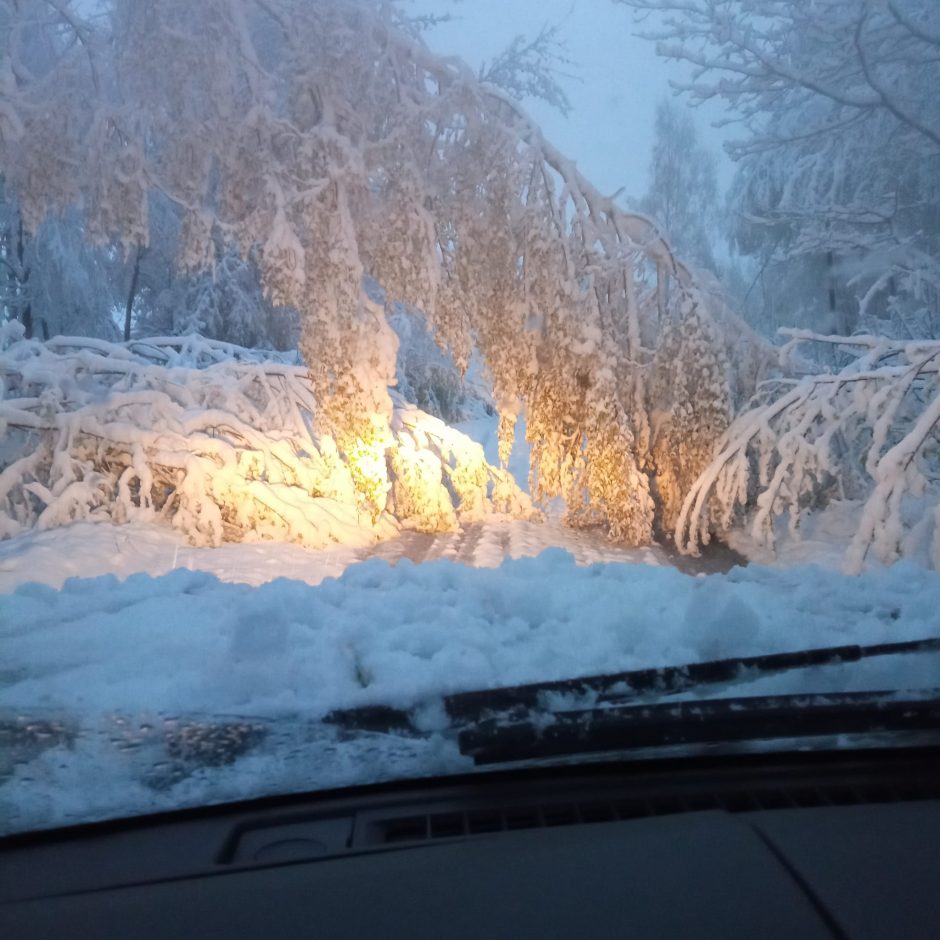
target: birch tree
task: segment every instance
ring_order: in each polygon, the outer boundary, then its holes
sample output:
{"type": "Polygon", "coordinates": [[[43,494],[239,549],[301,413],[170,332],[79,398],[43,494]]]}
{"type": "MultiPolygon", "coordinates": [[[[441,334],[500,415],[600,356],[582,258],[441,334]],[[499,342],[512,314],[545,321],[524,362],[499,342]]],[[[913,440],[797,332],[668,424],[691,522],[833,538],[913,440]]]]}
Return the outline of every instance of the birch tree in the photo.
{"type": "MultiPolygon", "coordinates": [[[[693,315],[708,322],[708,302],[657,226],[604,198],[545,138],[518,103],[456,61],[435,57],[418,39],[397,27],[393,8],[376,0],[209,0],[195,5],[185,0],[109,0],[103,16],[85,17],[78,3],[0,0],[5,69],[0,102],[0,163],[31,231],[52,211],[79,206],[90,238],[130,253],[148,245],[150,198],[155,192],[181,212],[179,265],[192,271],[210,266],[219,239],[256,261],[270,302],[301,311],[301,345],[317,407],[318,434],[331,437],[349,467],[361,506],[378,518],[390,500],[401,469],[388,460],[396,341],[383,310],[362,288],[366,274],[382,285],[389,299],[424,312],[437,340],[464,368],[474,347],[487,363],[501,411],[501,455],[508,457],[515,414],[525,406],[532,451],[533,493],[566,498],[571,523],[605,525],[615,538],[649,541],[653,522],[651,409],[671,408],[673,401],[653,401],[649,381],[660,331],[693,315]],[[32,68],[28,41],[35,27],[51,31],[52,59],[38,71],[32,68]]],[[[728,419],[726,390],[709,384],[694,394],[716,394],[716,433],[728,419]]],[[[701,343],[724,343],[719,329],[700,330],[701,343]]]]}

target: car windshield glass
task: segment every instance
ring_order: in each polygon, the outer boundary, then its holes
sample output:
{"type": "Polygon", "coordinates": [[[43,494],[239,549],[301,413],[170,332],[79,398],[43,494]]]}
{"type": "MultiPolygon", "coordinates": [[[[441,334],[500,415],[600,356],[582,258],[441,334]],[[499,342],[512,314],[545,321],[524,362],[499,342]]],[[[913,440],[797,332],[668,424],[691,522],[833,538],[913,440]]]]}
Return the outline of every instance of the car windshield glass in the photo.
{"type": "Polygon", "coordinates": [[[669,0],[55,0],[0,0],[0,835],[253,798],[553,761],[623,761],[702,752],[921,746],[940,742],[940,12],[934,0],[682,3],[669,0]]]}

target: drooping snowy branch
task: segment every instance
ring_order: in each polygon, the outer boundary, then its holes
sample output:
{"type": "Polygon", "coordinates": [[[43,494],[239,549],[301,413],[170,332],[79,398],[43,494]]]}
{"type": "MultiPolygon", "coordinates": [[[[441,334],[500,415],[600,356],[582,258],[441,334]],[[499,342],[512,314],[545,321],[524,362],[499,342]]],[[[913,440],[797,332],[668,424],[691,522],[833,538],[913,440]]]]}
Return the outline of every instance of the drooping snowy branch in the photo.
{"type": "MultiPolygon", "coordinates": [[[[508,453],[512,418],[524,405],[532,448],[533,492],[543,497],[566,496],[571,522],[604,524],[616,538],[648,542],[655,514],[649,478],[675,450],[661,447],[655,459],[651,414],[680,406],[665,382],[654,401],[649,381],[659,335],[692,315],[709,320],[708,303],[656,224],[599,193],[545,138],[517,102],[459,62],[434,56],[418,39],[398,29],[389,4],[373,0],[209,0],[195,5],[186,0],[109,0],[92,76],[87,55],[68,43],[52,41],[41,78],[24,71],[6,82],[17,133],[0,135],[0,158],[30,227],[55,208],[81,204],[91,237],[119,242],[129,253],[148,243],[152,194],[171,203],[181,215],[180,262],[191,269],[211,265],[220,240],[255,258],[272,302],[301,311],[301,345],[315,399],[317,432],[331,437],[350,467],[355,487],[377,518],[385,509],[391,484],[383,454],[392,442],[390,385],[394,382],[396,340],[384,312],[362,288],[366,275],[380,283],[389,298],[424,312],[437,340],[464,366],[477,348],[490,372],[503,419],[502,453],[508,453]]],[[[25,59],[26,2],[11,10],[14,24],[5,34],[12,62],[25,59]]],[[[709,385],[695,394],[713,394],[718,425],[727,424],[727,389],[709,385]]],[[[723,344],[721,325],[699,331],[700,343],[723,344]]]]}
{"type": "Polygon", "coordinates": [[[552,26],[543,26],[533,39],[519,35],[499,54],[480,68],[479,76],[481,81],[502,88],[517,99],[533,98],[543,101],[567,116],[571,110],[571,103],[558,79],[564,69],[571,69],[573,64],[566,56],[564,43],[560,36],[561,26],[557,24],[552,26]]]}
{"type": "Polygon", "coordinates": [[[869,556],[887,563],[899,558],[911,522],[905,500],[922,500],[917,523],[933,525],[932,562],[940,566],[940,341],[917,341],[902,343],[871,336],[839,337],[789,330],[790,340],[781,352],[785,358],[796,356],[804,345],[821,343],[839,348],[851,361],[842,371],[767,384],[762,390],[763,400],[736,419],[719,445],[718,454],[689,491],[676,526],[676,542],[684,551],[695,552],[715,530],[728,531],[738,510],[755,505],[752,527],[755,538],[773,547],[775,519],[786,516],[791,534],[797,534],[804,514],[835,499],[861,500],[865,505],[846,557],[846,569],[857,573],[869,556]]]}
{"type": "Polygon", "coordinates": [[[18,339],[18,323],[5,326],[0,348],[0,426],[4,443],[0,490],[0,539],[30,527],[47,528],[78,519],[166,520],[197,544],[278,538],[320,547],[336,542],[364,545],[397,532],[400,525],[438,532],[495,512],[529,516],[532,507],[505,472],[486,464],[481,446],[401,401],[394,410],[388,453],[390,489],[387,511],[375,516],[354,485],[354,474],[332,439],[314,432],[317,404],[306,369],[285,357],[264,359],[260,353],[196,337],[151,338],[120,345],[81,338],[58,337],[44,344],[18,339]]]}

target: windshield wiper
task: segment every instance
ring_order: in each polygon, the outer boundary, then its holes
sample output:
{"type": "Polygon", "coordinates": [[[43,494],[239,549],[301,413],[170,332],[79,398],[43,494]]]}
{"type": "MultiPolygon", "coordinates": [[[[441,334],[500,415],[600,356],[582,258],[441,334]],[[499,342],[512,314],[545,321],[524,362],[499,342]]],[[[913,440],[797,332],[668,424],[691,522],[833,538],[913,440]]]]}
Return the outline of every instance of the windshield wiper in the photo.
{"type": "Polygon", "coordinates": [[[573,756],[595,752],[625,752],[676,745],[709,744],[896,732],[932,732],[940,744],[940,689],[911,693],[877,692],[765,696],[556,711],[519,722],[489,719],[459,731],[460,753],[473,758],[477,765],[573,756]]]}
{"type": "MultiPolygon", "coordinates": [[[[589,702],[592,710],[605,706],[620,705],[642,699],[657,699],[695,690],[700,692],[800,669],[839,665],[876,657],[940,651],[940,637],[919,640],[870,645],[849,645],[746,657],[737,657],[678,666],[652,668],[452,694],[443,697],[443,704],[452,728],[458,730],[490,718],[502,721],[522,721],[531,711],[554,712],[548,702],[557,695],[589,702]]],[[[402,709],[379,705],[332,711],[324,720],[347,730],[420,734],[412,716],[421,703],[412,708],[402,709]]]]}

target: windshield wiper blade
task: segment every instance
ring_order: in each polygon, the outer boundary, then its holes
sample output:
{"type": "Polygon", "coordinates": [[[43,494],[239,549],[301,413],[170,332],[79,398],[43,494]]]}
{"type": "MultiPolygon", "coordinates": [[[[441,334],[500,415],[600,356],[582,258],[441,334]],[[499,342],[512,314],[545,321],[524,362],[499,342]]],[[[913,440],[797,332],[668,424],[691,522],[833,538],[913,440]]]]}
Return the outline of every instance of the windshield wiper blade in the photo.
{"type": "Polygon", "coordinates": [[[932,732],[940,745],[940,688],[913,693],[888,691],[849,693],[785,695],[637,705],[546,713],[529,720],[509,723],[492,718],[461,730],[458,735],[460,751],[479,765],[565,757],[601,752],[625,752],[678,745],[724,744],[748,741],[901,732],[932,732]]]}
{"type": "Polygon", "coordinates": [[[805,668],[850,663],[873,657],[940,650],[940,637],[922,640],[863,646],[850,645],[745,657],[736,657],[678,666],[652,668],[552,682],[545,682],[498,689],[456,694],[444,698],[448,713],[452,718],[478,718],[485,710],[506,711],[516,707],[532,708],[538,706],[545,695],[554,694],[579,696],[597,694],[597,704],[615,701],[625,701],[644,694],[672,695],[708,686],[738,681],[805,668]]]}
{"type": "MultiPolygon", "coordinates": [[[[545,697],[555,695],[591,698],[596,705],[628,702],[644,696],[667,696],[799,669],[851,663],[874,657],[940,651],[940,637],[920,640],[868,645],[848,645],[745,657],[736,657],[690,664],[644,669],[451,694],[443,697],[444,707],[453,727],[461,727],[490,715],[519,715],[531,709],[544,708],[545,697]]],[[[334,710],[324,720],[349,730],[382,732],[413,731],[412,710],[380,705],[334,710]]]]}

